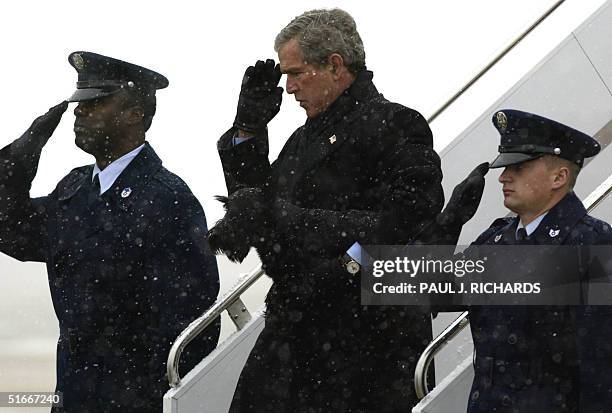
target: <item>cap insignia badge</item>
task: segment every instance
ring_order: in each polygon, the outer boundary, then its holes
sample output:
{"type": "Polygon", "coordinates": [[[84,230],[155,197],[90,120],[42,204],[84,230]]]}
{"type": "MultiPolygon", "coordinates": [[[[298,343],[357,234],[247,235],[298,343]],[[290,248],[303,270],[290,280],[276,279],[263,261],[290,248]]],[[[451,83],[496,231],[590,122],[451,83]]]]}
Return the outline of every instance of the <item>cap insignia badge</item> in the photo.
{"type": "Polygon", "coordinates": [[[497,125],[501,132],[505,132],[508,126],[508,121],[506,116],[504,112],[500,111],[496,113],[496,117],[497,125]]]}
{"type": "Polygon", "coordinates": [[[83,70],[85,66],[85,63],[80,53],[77,53],[73,55],[72,60],[75,67],[76,68],[79,70],[83,70]]]}

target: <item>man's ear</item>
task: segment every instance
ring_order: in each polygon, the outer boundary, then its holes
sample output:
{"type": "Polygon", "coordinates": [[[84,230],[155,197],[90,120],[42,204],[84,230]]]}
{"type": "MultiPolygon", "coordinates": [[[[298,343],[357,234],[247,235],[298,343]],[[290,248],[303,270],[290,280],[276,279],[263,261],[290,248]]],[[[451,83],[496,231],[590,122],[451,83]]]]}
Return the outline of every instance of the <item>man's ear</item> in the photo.
{"type": "Polygon", "coordinates": [[[553,189],[558,189],[563,187],[569,182],[570,176],[570,172],[569,168],[565,166],[561,166],[557,172],[556,172],[554,177],[553,180],[553,189]]]}
{"type": "Polygon", "coordinates": [[[329,56],[328,60],[331,70],[334,79],[341,77],[347,69],[344,63],[342,56],[337,53],[334,53],[329,56]]]}
{"type": "Polygon", "coordinates": [[[127,120],[128,124],[132,125],[141,122],[144,117],[144,110],[141,105],[137,105],[126,109],[127,120]]]}

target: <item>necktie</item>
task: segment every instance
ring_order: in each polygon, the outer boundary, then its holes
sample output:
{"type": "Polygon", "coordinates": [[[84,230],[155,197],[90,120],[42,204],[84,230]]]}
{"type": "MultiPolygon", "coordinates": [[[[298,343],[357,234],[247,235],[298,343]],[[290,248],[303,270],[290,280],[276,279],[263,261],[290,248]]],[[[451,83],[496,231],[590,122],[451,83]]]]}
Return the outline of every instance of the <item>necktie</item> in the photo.
{"type": "Polygon", "coordinates": [[[525,228],[519,228],[516,233],[516,239],[518,243],[525,243],[527,240],[528,242],[528,236],[525,228]]]}
{"type": "Polygon", "coordinates": [[[100,187],[99,174],[96,174],[93,179],[93,184],[92,184],[94,189],[93,190],[99,197],[100,193],[100,187]]]}
{"type": "Polygon", "coordinates": [[[90,189],[88,195],[88,202],[90,205],[94,203],[99,199],[100,195],[100,189],[99,174],[96,174],[93,179],[93,181],[90,189]]]}

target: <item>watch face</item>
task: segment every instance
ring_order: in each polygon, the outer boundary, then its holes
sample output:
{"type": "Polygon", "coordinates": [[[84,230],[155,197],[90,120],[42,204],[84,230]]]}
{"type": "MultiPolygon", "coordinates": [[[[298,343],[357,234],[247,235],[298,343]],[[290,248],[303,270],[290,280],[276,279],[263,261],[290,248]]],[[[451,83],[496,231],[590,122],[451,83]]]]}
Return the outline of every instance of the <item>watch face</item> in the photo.
{"type": "Polygon", "coordinates": [[[360,265],[355,261],[349,261],[346,265],[346,267],[347,271],[351,274],[356,274],[360,269],[360,265]]]}

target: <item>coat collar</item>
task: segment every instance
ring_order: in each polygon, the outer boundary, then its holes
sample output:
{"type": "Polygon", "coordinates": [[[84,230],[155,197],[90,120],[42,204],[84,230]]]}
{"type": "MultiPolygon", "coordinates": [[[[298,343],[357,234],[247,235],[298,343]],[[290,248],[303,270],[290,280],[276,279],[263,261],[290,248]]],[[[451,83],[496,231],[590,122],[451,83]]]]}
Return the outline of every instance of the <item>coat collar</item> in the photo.
{"type": "Polygon", "coordinates": [[[557,245],[562,244],[563,242],[571,232],[573,228],[587,213],[586,209],[578,197],[577,197],[573,191],[566,195],[563,199],[552,208],[531,236],[536,244],[557,245]]]}
{"type": "Polygon", "coordinates": [[[308,119],[302,129],[300,139],[305,139],[307,146],[297,167],[295,181],[299,180],[304,174],[311,170],[320,162],[343,145],[345,141],[350,138],[346,127],[359,117],[361,104],[370,100],[379,95],[377,90],[372,81],[373,75],[371,71],[364,70],[358,74],[356,79],[328,109],[320,115],[313,119],[308,119]]]}
{"type": "MultiPolygon", "coordinates": [[[[574,227],[587,213],[582,203],[574,192],[570,192],[550,210],[536,229],[529,237],[535,245],[559,245],[563,243],[574,227]]],[[[507,224],[494,233],[493,238],[493,244],[513,244],[515,239],[515,233],[519,222],[519,218],[515,217],[507,224]]]]}
{"type": "MultiPolygon", "coordinates": [[[[119,176],[109,190],[101,196],[108,199],[119,200],[124,206],[140,193],[149,179],[161,166],[162,162],[148,142],[145,142],[145,146],[141,151],[125,169],[119,176]]],[[[89,165],[75,170],[69,177],[66,182],[62,183],[58,188],[58,200],[63,201],[70,199],[82,188],[86,186],[87,179],[91,179],[93,169],[93,165],[89,165]]]]}
{"type": "Polygon", "coordinates": [[[373,72],[365,70],[359,73],[351,85],[332,103],[328,109],[313,119],[307,119],[304,125],[304,131],[307,136],[319,135],[323,130],[338,123],[344,116],[348,112],[361,102],[369,100],[379,94],[372,81],[373,77],[373,72]]]}
{"type": "Polygon", "coordinates": [[[515,241],[515,235],[518,223],[518,218],[512,218],[510,221],[494,232],[487,242],[485,242],[486,244],[507,245],[512,245],[515,241]]]}
{"type": "Polygon", "coordinates": [[[94,176],[98,176],[101,191],[104,192],[111,188],[115,181],[123,172],[127,167],[136,157],[144,147],[144,142],[143,144],[115,160],[109,164],[101,171],[97,165],[94,165],[93,170],[94,176]]]}

